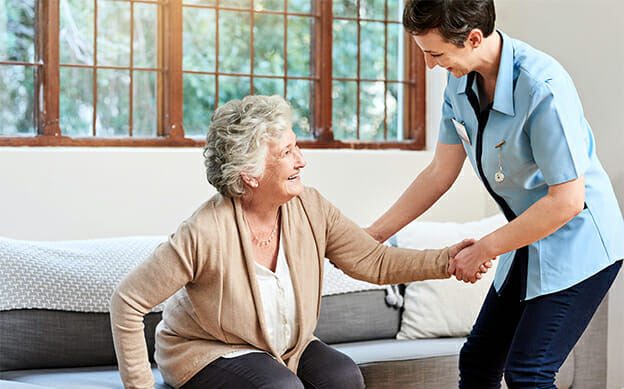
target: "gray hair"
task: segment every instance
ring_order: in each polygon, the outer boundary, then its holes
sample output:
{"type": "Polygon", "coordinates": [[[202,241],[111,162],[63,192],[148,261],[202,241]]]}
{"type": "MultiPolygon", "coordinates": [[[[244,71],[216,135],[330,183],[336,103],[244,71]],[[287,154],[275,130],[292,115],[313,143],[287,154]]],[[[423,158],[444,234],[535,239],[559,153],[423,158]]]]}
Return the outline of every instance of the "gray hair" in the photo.
{"type": "Polygon", "coordinates": [[[271,139],[277,139],[282,135],[283,131],[291,127],[291,107],[280,95],[266,96],[245,96],[242,100],[232,100],[217,108],[212,116],[203,153],[207,179],[223,196],[235,198],[244,196],[249,188],[243,180],[241,174],[245,174],[253,178],[260,178],[264,172],[265,162],[268,149],[267,141],[271,139]]]}

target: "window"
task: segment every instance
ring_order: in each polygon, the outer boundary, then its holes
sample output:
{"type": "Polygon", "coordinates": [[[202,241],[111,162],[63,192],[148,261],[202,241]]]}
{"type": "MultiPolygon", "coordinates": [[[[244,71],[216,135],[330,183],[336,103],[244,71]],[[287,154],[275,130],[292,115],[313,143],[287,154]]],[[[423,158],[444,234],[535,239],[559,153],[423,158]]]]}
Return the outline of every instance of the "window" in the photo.
{"type": "Polygon", "coordinates": [[[396,148],[421,149],[425,144],[424,63],[418,48],[405,34],[400,23],[402,1],[360,0],[0,0],[0,145],[137,146],[190,146],[202,144],[212,112],[223,102],[250,94],[280,94],[292,104],[294,113],[293,127],[303,147],[396,148]]]}

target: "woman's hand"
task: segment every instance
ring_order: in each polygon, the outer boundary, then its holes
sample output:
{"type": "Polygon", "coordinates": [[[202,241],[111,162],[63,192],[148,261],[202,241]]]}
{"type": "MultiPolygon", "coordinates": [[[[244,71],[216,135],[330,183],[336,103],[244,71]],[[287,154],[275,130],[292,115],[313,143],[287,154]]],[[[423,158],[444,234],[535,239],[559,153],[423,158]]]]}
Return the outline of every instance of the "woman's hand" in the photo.
{"type": "Polygon", "coordinates": [[[464,239],[464,240],[449,247],[449,264],[461,250],[471,245],[472,245],[477,241],[474,239],[464,239]]]}
{"type": "MultiPolygon", "coordinates": [[[[483,249],[481,244],[472,240],[472,244],[463,246],[455,255],[451,256],[451,250],[449,250],[449,273],[454,274],[457,280],[473,283],[482,278],[482,276],[486,271],[493,266],[491,261],[497,258],[489,258],[483,249]]],[[[454,248],[460,245],[466,241],[461,241],[463,242],[451,247],[454,248]]]]}

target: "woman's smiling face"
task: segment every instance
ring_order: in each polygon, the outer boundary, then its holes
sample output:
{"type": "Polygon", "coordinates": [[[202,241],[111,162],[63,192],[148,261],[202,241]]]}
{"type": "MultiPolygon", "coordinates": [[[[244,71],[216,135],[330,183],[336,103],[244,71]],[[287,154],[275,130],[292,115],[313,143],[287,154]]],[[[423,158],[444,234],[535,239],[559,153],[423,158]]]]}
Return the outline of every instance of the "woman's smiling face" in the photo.
{"type": "Polygon", "coordinates": [[[275,200],[279,200],[280,203],[284,203],[303,192],[304,186],[301,180],[300,170],[306,166],[306,162],[301,151],[296,144],[297,139],[295,134],[290,127],[283,132],[281,139],[267,141],[268,150],[265,165],[264,173],[258,182],[258,188],[271,191],[275,200]]]}

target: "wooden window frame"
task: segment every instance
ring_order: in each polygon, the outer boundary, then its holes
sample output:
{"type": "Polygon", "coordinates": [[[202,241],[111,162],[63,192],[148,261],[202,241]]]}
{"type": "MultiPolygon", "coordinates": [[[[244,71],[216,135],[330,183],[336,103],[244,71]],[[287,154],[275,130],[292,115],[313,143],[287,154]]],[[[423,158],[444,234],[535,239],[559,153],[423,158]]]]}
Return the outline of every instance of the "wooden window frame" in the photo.
{"type": "MultiPolygon", "coordinates": [[[[72,137],[63,135],[59,124],[60,106],[60,60],[59,56],[60,0],[37,0],[35,64],[22,64],[36,67],[36,78],[34,94],[36,136],[0,136],[0,146],[135,147],[203,147],[206,141],[193,138],[186,138],[183,123],[183,74],[182,57],[183,13],[182,0],[160,0],[155,3],[161,5],[158,12],[159,34],[158,66],[166,70],[158,74],[158,138],[140,138],[129,136],[124,138],[72,137]]],[[[333,149],[339,148],[356,149],[396,149],[423,150],[426,144],[425,65],[422,52],[406,33],[404,58],[406,73],[403,111],[407,113],[403,124],[406,141],[382,141],[334,140],[332,128],[332,65],[333,25],[332,0],[314,0],[312,12],[315,18],[313,38],[317,53],[312,58],[314,85],[311,98],[312,105],[311,114],[315,139],[298,141],[299,147],[333,149]]],[[[2,62],[3,65],[21,65],[15,62],[2,62]]],[[[146,2],[141,0],[125,0],[131,3],[146,2]]]]}

